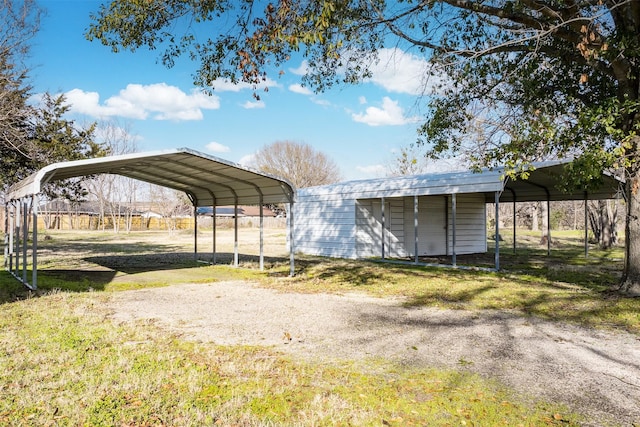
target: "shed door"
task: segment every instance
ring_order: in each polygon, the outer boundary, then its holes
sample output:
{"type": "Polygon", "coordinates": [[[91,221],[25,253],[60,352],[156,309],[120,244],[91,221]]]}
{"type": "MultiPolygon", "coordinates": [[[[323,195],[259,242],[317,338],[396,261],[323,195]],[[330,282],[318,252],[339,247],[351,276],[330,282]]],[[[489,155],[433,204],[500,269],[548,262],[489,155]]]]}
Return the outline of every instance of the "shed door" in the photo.
{"type": "Polygon", "coordinates": [[[418,251],[419,255],[445,255],[447,250],[446,239],[447,228],[446,227],[446,198],[443,196],[432,196],[428,197],[420,197],[418,204],[418,251]]]}

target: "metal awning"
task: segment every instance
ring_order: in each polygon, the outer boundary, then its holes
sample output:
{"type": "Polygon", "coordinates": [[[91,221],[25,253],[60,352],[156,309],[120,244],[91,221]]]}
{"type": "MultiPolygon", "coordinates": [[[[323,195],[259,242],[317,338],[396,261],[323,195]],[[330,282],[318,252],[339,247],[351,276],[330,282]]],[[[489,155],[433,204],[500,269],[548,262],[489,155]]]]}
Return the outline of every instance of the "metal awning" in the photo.
{"type": "Polygon", "coordinates": [[[7,200],[16,200],[39,193],[44,185],[51,181],[97,174],[115,174],[186,192],[196,207],[205,206],[244,204],[249,205],[287,203],[293,202],[294,192],[293,185],[284,179],[252,170],[243,166],[185,148],[172,150],[130,154],[74,161],[57,163],[49,165],[9,188],[7,200]]]}

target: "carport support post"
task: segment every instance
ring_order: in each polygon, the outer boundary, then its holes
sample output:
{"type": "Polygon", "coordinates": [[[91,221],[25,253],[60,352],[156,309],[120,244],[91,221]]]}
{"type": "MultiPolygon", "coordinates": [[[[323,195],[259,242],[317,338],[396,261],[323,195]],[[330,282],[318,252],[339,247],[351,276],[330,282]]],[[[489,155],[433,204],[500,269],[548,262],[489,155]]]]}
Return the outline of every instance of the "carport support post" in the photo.
{"type": "Polygon", "coordinates": [[[5,218],[4,225],[4,252],[3,265],[6,270],[8,265],[9,259],[9,245],[8,247],[9,241],[9,216],[8,203],[5,203],[4,207],[5,215],[4,220],[5,218]]]}
{"type": "Polygon", "coordinates": [[[517,242],[516,227],[517,218],[516,211],[516,200],[515,195],[514,193],[513,208],[513,253],[515,256],[516,252],[516,248],[517,244],[515,243],[517,242]]]}
{"type": "Polygon", "coordinates": [[[28,284],[27,275],[27,265],[28,235],[29,230],[28,221],[28,206],[25,198],[22,203],[22,207],[23,235],[22,255],[23,259],[22,264],[22,273],[23,283],[28,284]]]}
{"type": "Polygon", "coordinates": [[[418,254],[419,225],[418,220],[418,205],[419,201],[417,195],[414,195],[414,251],[415,261],[416,265],[419,261],[418,254]]]}
{"type": "Polygon", "coordinates": [[[385,199],[383,196],[381,199],[381,257],[384,261],[385,257],[385,199]]]}
{"type": "Polygon", "coordinates": [[[456,195],[454,192],[451,199],[452,211],[452,264],[455,268],[456,264],[456,218],[457,204],[456,195]]]}
{"type": "Polygon", "coordinates": [[[295,269],[294,252],[295,248],[294,243],[294,208],[292,200],[288,205],[287,220],[288,220],[289,228],[288,232],[289,234],[290,263],[290,277],[293,277],[295,273],[295,269]]]}
{"type": "Polygon", "coordinates": [[[216,209],[216,204],[214,199],[214,202],[212,206],[212,262],[215,266],[216,262],[216,209]]]}
{"type": "MultiPolygon", "coordinates": [[[[495,196],[495,270],[499,272],[500,266],[499,257],[500,247],[499,243],[500,239],[499,214],[499,203],[500,193],[496,191],[495,196]]],[[[515,241],[515,210],[514,212],[514,243],[515,241]]],[[[515,201],[514,204],[515,207],[515,201]]]]}
{"type": "Polygon", "coordinates": [[[197,206],[195,205],[193,206],[194,226],[194,260],[196,260],[197,262],[198,256],[198,227],[197,210],[197,206]]]}
{"type": "Polygon", "coordinates": [[[234,266],[237,267],[238,265],[238,204],[237,197],[234,204],[234,266]]]}
{"type": "Polygon", "coordinates": [[[8,230],[9,236],[9,272],[13,273],[13,268],[14,262],[13,264],[14,252],[14,237],[15,229],[14,225],[15,217],[15,206],[10,202],[7,207],[11,206],[11,211],[7,210],[7,214],[9,217],[9,226],[8,230]]]}
{"type": "Polygon", "coordinates": [[[37,253],[38,231],[37,233],[38,225],[38,196],[34,195],[32,198],[32,213],[33,217],[32,248],[32,285],[34,290],[37,289],[37,253]]]}
{"type": "Polygon", "coordinates": [[[260,244],[259,242],[260,248],[260,270],[263,271],[264,269],[264,255],[263,251],[264,243],[264,225],[263,202],[263,198],[261,194],[260,197],[260,201],[259,199],[260,207],[260,244]]]}
{"type": "Polygon", "coordinates": [[[20,257],[21,233],[21,228],[20,230],[21,222],[21,204],[20,200],[16,200],[15,207],[15,219],[14,224],[15,228],[14,239],[15,248],[14,246],[15,260],[15,269],[14,273],[17,277],[18,273],[19,273],[21,260],[20,257]]]}
{"type": "Polygon", "coordinates": [[[550,212],[550,198],[548,192],[547,195],[547,202],[546,200],[547,206],[547,255],[550,256],[551,252],[551,233],[550,212]]]}

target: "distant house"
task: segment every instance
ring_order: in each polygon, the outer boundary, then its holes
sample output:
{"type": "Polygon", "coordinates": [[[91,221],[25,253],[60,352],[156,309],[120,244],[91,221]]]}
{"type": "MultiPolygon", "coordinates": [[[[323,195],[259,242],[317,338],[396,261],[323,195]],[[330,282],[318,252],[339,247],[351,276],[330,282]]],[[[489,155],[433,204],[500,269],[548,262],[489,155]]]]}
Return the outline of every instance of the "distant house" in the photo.
{"type": "MultiPolygon", "coordinates": [[[[244,217],[253,217],[258,218],[260,215],[260,207],[250,205],[248,206],[238,206],[237,215],[239,218],[244,217]]],[[[226,217],[233,218],[236,214],[234,206],[217,206],[215,209],[215,217],[226,217]]],[[[199,207],[197,210],[198,215],[208,216],[212,216],[213,211],[213,207],[199,207]]],[[[267,207],[263,207],[263,217],[277,217],[276,213],[267,207]]]]}
{"type": "Polygon", "coordinates": [[[163,218],[163,215],[155,211],[149,210],[139,213],[141,217],[146,219],[153,218],[163,218]]]}

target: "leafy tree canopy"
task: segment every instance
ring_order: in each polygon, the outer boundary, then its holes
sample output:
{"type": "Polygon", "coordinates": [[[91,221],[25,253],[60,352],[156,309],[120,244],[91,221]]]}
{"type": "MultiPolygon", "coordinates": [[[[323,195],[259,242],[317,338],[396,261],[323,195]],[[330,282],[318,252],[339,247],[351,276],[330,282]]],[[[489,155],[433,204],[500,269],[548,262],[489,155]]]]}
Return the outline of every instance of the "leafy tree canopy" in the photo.
{"type": "MultiPolygon", "coordinates": [[[[32,94],[32,88],[28,83],[28,69],[25,64],[29,51],[28,41],[38,31],[40,12],[34,0],[0,0],[0,190],[4,190],[12,184],[50,163],[103,155],[100,145],[93,140],[95,124],[82,129],[74,121],[64,118],[69,109],[63,96],[42,95],[41,105],[33,105],[30,101],[32,94]]],[[[75,199],[83,195],[84,191],[78,181],[70,181],[65,183],[49,186],[47,192],[50,197],[59,196],[75,199]]]]}

